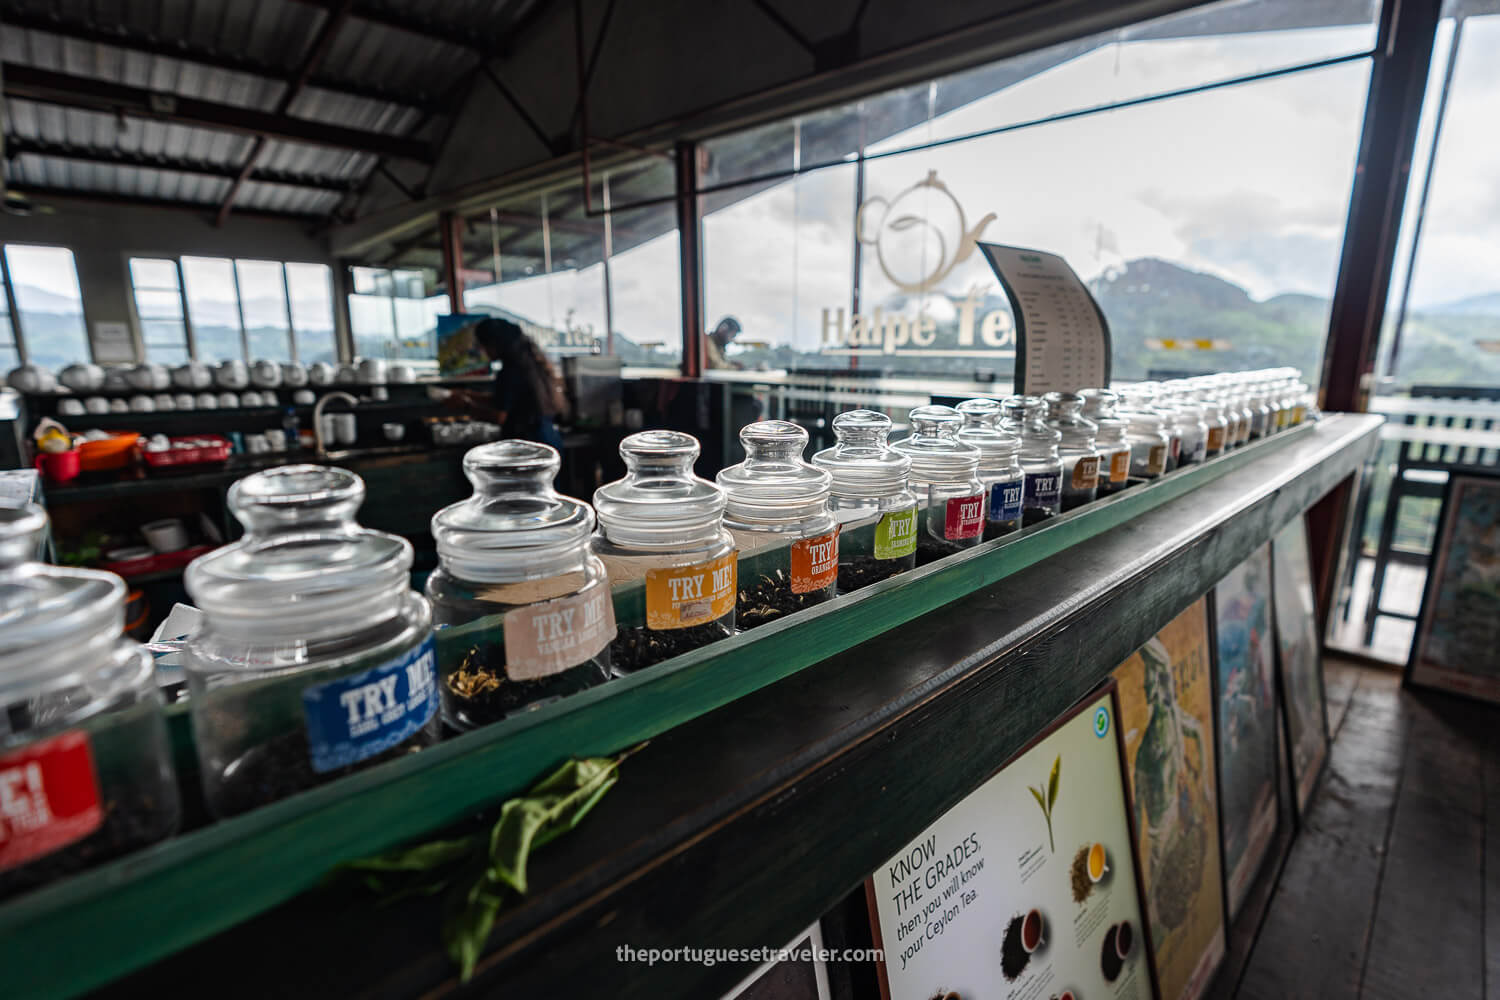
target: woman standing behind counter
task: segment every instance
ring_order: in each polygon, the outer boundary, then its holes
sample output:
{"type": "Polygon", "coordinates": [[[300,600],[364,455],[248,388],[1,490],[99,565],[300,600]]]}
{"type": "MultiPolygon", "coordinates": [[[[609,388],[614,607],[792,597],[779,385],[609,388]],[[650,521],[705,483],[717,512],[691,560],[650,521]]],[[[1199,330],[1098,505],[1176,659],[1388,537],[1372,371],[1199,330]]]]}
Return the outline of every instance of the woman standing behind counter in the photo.
{"type": "Polygon", "coordinates": [[[492,394],[464,390],[454,391],[448,403],[479,418],[501,424],[505,437],[541,442],[561,451],[562,439],[556,421],[567,414],[567,403],[556,370],[539,347],[515,322],[490,317],[477,325],[473,335],[490,359],[501,363],[501,369],[495,374],[492,394]]]}

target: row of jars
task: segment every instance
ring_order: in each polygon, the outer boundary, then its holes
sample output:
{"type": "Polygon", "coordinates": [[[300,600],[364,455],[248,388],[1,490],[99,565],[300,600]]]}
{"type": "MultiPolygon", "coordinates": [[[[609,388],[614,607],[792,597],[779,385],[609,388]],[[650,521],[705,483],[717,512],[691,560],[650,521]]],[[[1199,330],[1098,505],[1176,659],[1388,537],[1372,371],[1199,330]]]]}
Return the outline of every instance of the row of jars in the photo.
{"type": "MultiPolygon", "coordinates": [[[[184,584],[205,618],[184,652],[192,719],[206,802],[218,816],[234,815],[435,742],[444,723],[463,731],[596,685],[942,557],[1306,419],[1311,399],[1290,373],[1269,372],[966,403],[913,409],[910,436],[890,443],[891,419],[868,409],[839,414],[833,424],[837,445],[803,460],[808,434],[792,423],[762,420],[740,431],[747,457],[709,482],[692,473],[699,443],[678,431],[645,431],[624,440],[625,477],[597,490],[592,507],[553,490],[560,458],[546,445],[510,440],[471,449],[463,461],[474,494],[431,518],[440,564],[420,595],[410,588],[413,549],[407,540],[358,525],[364,482],[346,469],[307,465],[268,469],[234,483],[228,501],[245,535],[189,565],[184,584]]],[[[181,811],[151,656],[122,637],[125,586],[112,574],[42,565],[35,557],[47,520],[40,507],[0,511],[0,838],[0,899],[171,835],[181,811]]]]}

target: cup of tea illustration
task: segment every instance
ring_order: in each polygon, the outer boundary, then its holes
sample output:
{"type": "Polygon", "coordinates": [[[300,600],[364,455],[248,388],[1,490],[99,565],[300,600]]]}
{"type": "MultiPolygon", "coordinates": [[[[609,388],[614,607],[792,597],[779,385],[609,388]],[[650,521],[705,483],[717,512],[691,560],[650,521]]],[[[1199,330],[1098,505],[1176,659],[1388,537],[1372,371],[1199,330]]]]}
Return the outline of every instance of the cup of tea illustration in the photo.
{"type": "Polygon", "coordinates": [[[1021,941],[1023,949],[1028,953],[1034,953],[1045,943],[1044,934],[1045,930],[1043,916],[1038,909],[1033,908],[1024,917],[1021,930],[1021,941]]]}
{"type": "Polygon", "coordinates": [[[1087,859],[1087,870],[1090,881],[1097,884],[1109,873],[1108,859],[1105,847],[1100,843],[1095,843],[1090,847],[1087,859]]]}

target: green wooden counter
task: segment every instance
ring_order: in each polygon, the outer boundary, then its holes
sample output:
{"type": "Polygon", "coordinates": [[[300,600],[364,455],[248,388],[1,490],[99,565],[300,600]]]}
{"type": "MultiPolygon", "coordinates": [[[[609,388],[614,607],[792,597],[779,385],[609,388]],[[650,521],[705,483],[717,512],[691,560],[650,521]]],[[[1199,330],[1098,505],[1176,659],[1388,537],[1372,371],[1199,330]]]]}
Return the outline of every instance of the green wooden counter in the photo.
{"type": "Polygon", "coordinates": [[[665,965],[648,970],[616,964],[616,945],[778,945],[845,896],[866,873],[960,798],[1192,600],[1363,464],[1375,443],[1378,417],[1332,416],[996,542],[410,757],[177,839],[0,908],[0,958],[15,996],[76,994],[157,963],[117,984],[122,996],[195,984],[220,996],[436,996],[458,987],[438,947],[437,914],[421,905],[377,910],[366,898],[328,891],[305,894],[333,864],[457,824],[571,755],[604,753],[656,736],[626,767],[621,783],[584,826],[534,861],[533,895],[499,922],[475,989],[524,995],[651,997],[713,995],[744,976],[744,968],[665,965]]]}

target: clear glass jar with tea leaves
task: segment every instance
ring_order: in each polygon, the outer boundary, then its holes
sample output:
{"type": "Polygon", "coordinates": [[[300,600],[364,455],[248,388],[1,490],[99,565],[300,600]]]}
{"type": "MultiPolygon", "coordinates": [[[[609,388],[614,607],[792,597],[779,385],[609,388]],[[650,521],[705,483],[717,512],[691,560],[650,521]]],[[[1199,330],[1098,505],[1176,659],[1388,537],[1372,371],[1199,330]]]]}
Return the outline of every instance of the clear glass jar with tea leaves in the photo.
{"type": "Polygon", "coordinates": [[[724,526],[735,540],[739,560],[736,626],[743,631],[774,621],[788,614],[825,602],[834,597],[839,565],[839,527],[828,509],[831,474],[801,459],[810,437],[802,427],[783,420],[763,420],[744,425],[739,436],[747,456],[743,462],[721,470],[715,480],[726,496],[724,526]]]}
{"type": "Polygon", "coordinates": [[[1131,450],[1127,432],[1128,422],[1117,415],[1116,408],[1118,394],[1111,390],[1102,388],[1087,388],[1080,393],[1084,400],[1083,415],[1096,426],[1095,447],[1099,457],[1098,480],[1098,496],[1103,497],[1122,491],[1128,486],[1131,450]]]}
{"type": "Polygon", "coordinates": [[[1058,451],[1062,466],[1060,507],[1063,512],[1088,504],[1098,497],[1099,459],[1096,449],[1097,427],[1082,415],[1084,397],[1070,392],[1050,392],[1043,397],[1047,405],[1047,424],[1059,433],[1058,451]]]}
{"type": "Polygon", "coordinates": [[[811,462],[831,475],[828,509],[840,528],[837,592],[847,593],[914,568],[916,560],[918,510],[917,497],[907,488],[912,459],[893,450],[888,444],[892,423],[888,415],[863,408],[836,415],[832,425],[838,444],[814,455],[811,462]]]}
{"type": "Polygon", "coordinates": [[[1022,443],[1020,459],[1024,474],[1022,521],[1024,527],[1041,523],[1061,513],[1062,462],[1059,453],[1060,433],[1045,422],[1046,403],[1040,397],[1017,395],[1002,400],[1004,416],[1002,426],[1020,435],[1022,443]]]}
{"type": "Polygon", "coordinates": [[[474,487],[473,496],[440,510],[430,521],[440,563],[424,588],[433,608],[444,719],[457,730],[472,729],[600,684],[611,678],[608,649],[616,634],[608,577],[602,563],[589,547],[596,519],[587,503],[558,494],[552,486],[560,467],[559,453],[544,444],[510,439],[473,448],[464,456],[463,471],[474,487]]]}
{"type": "Polygon", "coordinates": [[[981,543],[985,518],[984,487],[978,477],[980,450],[958,440],[956,434],[963,421],[954,408],[942,404],[914,408],[910,414],[912,430],[909,436],[893,443],[892,448],[912,460],[909,483],[924,510],[918,538],[917,560],[923,565],[943,557],[975,547],[981,543]]]}
{"type": "Polygon", "coordinates": [[[957,440],[975,447],[981,452],[978,476],[986,491],[986,520],[982,538],[987,540],[1003,536],[1019,529],[1021,520],[1024,473],[1019,460],[1021,441],[1019,436],[999,427],[1003,412],[999,401],[986,398],[976,398],[961,402],[955,407],[964,422],[956,434],[957,440]]]}
{"type": "Polygon", "coordinates": [[[364,483],[355,473],[336,467],[293,465],[261,471],[238,481],[229,489],[228,506],[246,529],[243,538],[196,559],[186,570],[185,587],[205,616],[202,628],[187,644],[184,665],[205,797],[216,816],[234,815],[436,742],[440,735],[439,693],[430,606],[411,586],[412,545],[404,538],[361,527],[355,517],[365,495],[364,483]]]}
{"type": "Polygon", "coordinates": [[[734,634],[737,572],[734,541],[721,522],[726,500],[720,488],[694,474],[693,465],[701,449],[695,437],[677,431],[651,430],[628,435],[619,448],[627,469],[624,478],[600,487],[592,498],[599,523],[591,545],[603,563],[616,594],[617,636],[610,649],[611,667],[617,673],[630,673],[734,634]]]}
{"type": "Polygon", "coordinates": [[[121,637],[125,622],[125,585],[114,574],[46,565],[35,561],[48,524],[42,507],[0,508],[0,898],[17,895],[170,836],[179,824],[179,798],[152,658],[142,647],[121,637]]]}

